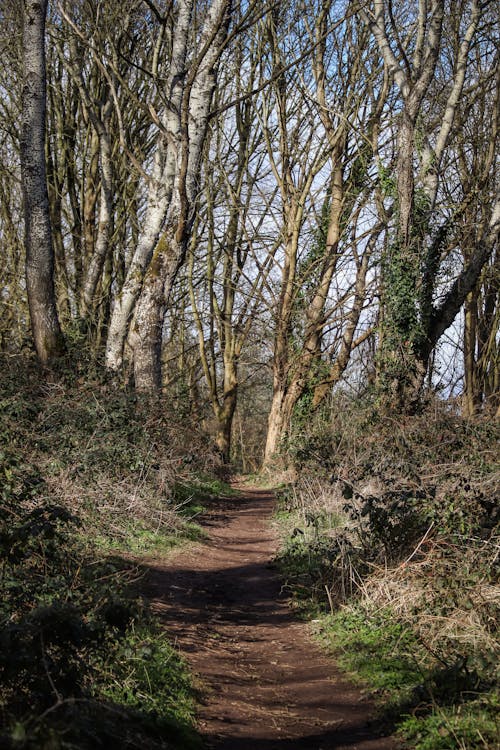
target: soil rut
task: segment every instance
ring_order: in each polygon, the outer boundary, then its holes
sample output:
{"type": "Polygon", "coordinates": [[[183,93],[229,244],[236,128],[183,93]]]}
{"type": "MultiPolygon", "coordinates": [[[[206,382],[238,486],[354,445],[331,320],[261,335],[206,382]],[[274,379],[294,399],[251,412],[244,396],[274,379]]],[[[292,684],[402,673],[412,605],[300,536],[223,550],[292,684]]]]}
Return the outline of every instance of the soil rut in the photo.
{"type": "Polygon", "coordinates": [[[207,543],[185,551],[162,563],[151,564],[149,592],[155,609],[203,685],[204,701],[199,714],[199,728],[209,749],[225,750],[389,750],[397,747],[393,739],[378,736],[369,720],[373,708],[338,672],[332,662],[311,642],[306,624],[297,620],[283,592],[279,576],[270,564],[277,542],[269,521],[276,502],[271,492],[256,490],[245,490],[240,496],[215,502],[201,521],[208,535],[207,543]]]}

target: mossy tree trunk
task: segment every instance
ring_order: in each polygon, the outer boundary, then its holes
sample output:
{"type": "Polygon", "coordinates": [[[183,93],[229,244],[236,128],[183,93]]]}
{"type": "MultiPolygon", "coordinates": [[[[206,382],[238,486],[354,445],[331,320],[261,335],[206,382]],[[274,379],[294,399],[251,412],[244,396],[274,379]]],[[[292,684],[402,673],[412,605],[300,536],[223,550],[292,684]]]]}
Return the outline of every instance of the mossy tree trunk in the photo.
{"type": "MultiPolygon", "coordinates": [[[[393,196],[397,219],[385,258],[381,299],[382,309],[377,379],[382,409],[391,412],[413,412],[419,408],[430,356],[440,337],[451,324],[478,281],[482,268],[490,256],[499,231],[494,200],[488,224],[476,239],[475,247],[439,304],[435,303],[437,286],[442,279],[443,263],[458,240],[455,227],[470,202],[472,193],[454,207],[454,214],[446,215],[449,207],[437,205],[440,186],[444,183],[445,155],[452,139],[455,152],[461,149],[459,117],[467,117],[467,108],[461,103],[468,67],[472,65],[470,51],[477,34],[483,8],[477,0],[456,8],[440,0],[420,3],[414,14],[415,36],[410,36],[403,47],[392,12],[401,8],[381,0],[375,0],[359,12],[372,33],[399,92],[401,108],[397,124],[398,131],[395,190],[393,196]],[[451,76],[443,96],[436,93],[436,81],[439,85],[445,48],[452,53],[451,76]],[[429,128],[429,111],[433,112],[435,123],[429,128]]],[[[476,82],[484,74],[473,71],[469,85],[472,98],[476,82]]],[[[492,167],[484,159],[476,175],[477,180],[492,167]]]]}
{"type": "Polygon", "coordinates": [[[424,16],[426,11],[421,3],[418,21],[419,35],[413,57],[413,70],[407,68],[397,59],[390,45],[387,33],[384,2],[376,0],[372,17],[365,16],[388,67],[398,87],[402,100],[402,110],[398,118],[395,200],[397,223],[384,262],[381,302],[383,308],[381,340],[378,356],[378,382],[383,409],[392,412],[414,411],[426,369],[421,360],[420,352],[422,335],[418,304],[422,243],[425,219],[419,225],[416,215],[414,165],[416,145],[416,124],[423,102],[434,76],[440,50],[444,13],[444,0],[432,0],[430,22],[424,16]]]}

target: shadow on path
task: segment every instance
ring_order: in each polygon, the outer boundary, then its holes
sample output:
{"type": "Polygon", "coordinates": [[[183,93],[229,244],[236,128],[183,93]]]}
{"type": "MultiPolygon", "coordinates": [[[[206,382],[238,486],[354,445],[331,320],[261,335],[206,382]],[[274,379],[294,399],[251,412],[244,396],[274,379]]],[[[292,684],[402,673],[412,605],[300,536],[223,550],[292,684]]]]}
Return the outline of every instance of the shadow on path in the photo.
{"type": "Polygon", "coordinates": [[[354,727],[346,731],[330,731],[321,734],[289,739],[272,739],[249,737],[207,738],[207,750],[247,750],[354,750],[361,747],[365,750],[375,749],[380,750],[385,747],[389,749],[395,748],[391,738],[387,738],[387,745],[383,745],[384,739],[379,736],[373,740],[373,734],[354,727]]]}
{"type": "Polygon", "coordinates": [[[284,595],[279,575],[270,562],[276,549],[276,539],[269,521],[275,502],[271,493],[250,490],[240,497],[216,502],[202,520],[209,539],[202,545],[197,545],[162,563],[152,564],[148,579],[148,589],[154,608],[202,683],[203,702],[199,714],[199,728],[208,748],[222,750],[388,750],[397,746],[393,739],[381,737],[369,719],[374,707],[336,670],[333,662],[310,641],[307,625],[297,618],[284,595]]]}

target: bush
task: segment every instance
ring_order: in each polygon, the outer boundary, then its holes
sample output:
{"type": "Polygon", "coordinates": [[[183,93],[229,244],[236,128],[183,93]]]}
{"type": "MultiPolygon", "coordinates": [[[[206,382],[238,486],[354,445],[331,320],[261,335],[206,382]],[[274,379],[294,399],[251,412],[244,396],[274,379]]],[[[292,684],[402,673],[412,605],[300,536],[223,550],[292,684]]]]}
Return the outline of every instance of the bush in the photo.
{"type": "Polygon", "coordinates": [[[79,521],[63,507],[31,501],[33,508],[18,506],[0,526],[0,563],[2,571],[0,583],[0,695],[2,709],[3,747],[37,747],[94,748],[106,740],[121,748],[130,731],[147,738],[150,726],[191,725],[193,705],[189,681],[179,659],[149,618],[140,601],[132,599],[127,592],[127,584],[133,573],[122,561],[110,559],[96,561],[77,536],[79,521]],[[102,714],[102,725],[88,724],[91,711],[102,714]],[[123,728],[116,719],[120,713],[126,718],[123,728]]]}
{"type": "Polygon", "coordinates": [[[156,538],[161,548],[166,546],[165,537],[172,541],[185,533],[192,537],[192,529],[177,512],[177,488],[180,482],[196,486],[198,475],[212,475],[221,463],[217,453],[198,426],[185,419],[181,422],[157,399],[154,403],[108,381],[105,376],[88,379],[82,374],[76,379],[73,371],[66,371],[49,383],[30,360],[12,358],[0,364],[0,450],[5,452],[4,467],[8,470],[9,460],[31,467],[22,470],[28,483],[43,477],[45,494],[58,504],[70,510],[82,520],[82,532],[93,538],[98,537],[105,548],[126,549],[130,541],[139,536],[139,548],[146,537],[153,544],[156,538]]]}
{"type": "Polygon", "coordinates": [[[199,430],[188,424],[171,426],[169,414],[94,376],[92,380],[66,371],[47,381],[30,360],[8,359],[0,372],[0,746],[20,750],[69,750],[103,748],[190,748],[199,744],[192,728],[195,697],[186,667],[142,602],[131,594],[131,584],[141,573],[133,562],[116,556],[119,550],[138,552],[171,546],[178,538],[192,538],[199,533],[188,510],[191,501],[183,502],[184,515],[180,515],[175,489],[179,482],[195,484],[200,474],[208,475],[218,462],[199,430]],[[189,445],[189,465],[182,460],[189,445]]]}
{"type": "Polygon", "coordinates": [[[498,423],[463,420],[441,403],[423,415],[398,419],[380,417],[370,404],[350,403],[344,399],[328,424],[312,420],[310,429],[291,442],[291,455],[299,480],[287,490],[284,506],[295,518],[295,535],[286,537],[279,558],[290,586],[300,598],[315,602],[316,611],[331,611],[334,619],[323,626],[337,645],[342,632],[349,657],[343,657],[345,665],[381,690],[385,702],[392,701],[396,716],[411,710],[413,715],[401,725],[406,736],[415,740],[417,749],[494,747],[492,726],[499,664],[498,623],[500,592],[498,585],[499,502],[493,491],[497,485],[498,423]],[[311,536],[304,521],[310,509],[317,515],[334,513],[339,520],[335,528],[321,529],[311,536]],[[409,671],[390,684],[394,663],[409,665],[409,671]],[[435,745],[423,742],[427,730],[435,740],[435,745]],[[414,645],[408,650],[408,637],[414,645]]]}

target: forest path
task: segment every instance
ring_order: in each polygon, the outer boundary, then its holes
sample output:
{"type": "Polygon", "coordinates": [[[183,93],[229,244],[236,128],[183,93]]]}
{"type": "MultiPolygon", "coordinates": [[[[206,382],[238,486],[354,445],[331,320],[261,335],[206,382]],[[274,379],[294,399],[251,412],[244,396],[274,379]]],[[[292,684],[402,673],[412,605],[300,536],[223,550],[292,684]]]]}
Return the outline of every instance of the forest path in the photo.
{"type": "Polygon", "coordinates": [[[223,750],[389,750],[398,746],[391,738],[378,736],[369,721],[373,708],[339,673],[330,659],[311,641],[306,624],[298,620],[283,593],[279,573],[269,564],[277,548],[277,539],[270,522],[276,500],[270,491],[245,488],[238,496],[212,502],[201,522],[209,538],[204,543],[182,551],[163,561],[150,561],[148,592],[155,610],[202,684],[203,702],[198,719],[199,728],[208,748],[223,750]]]}

